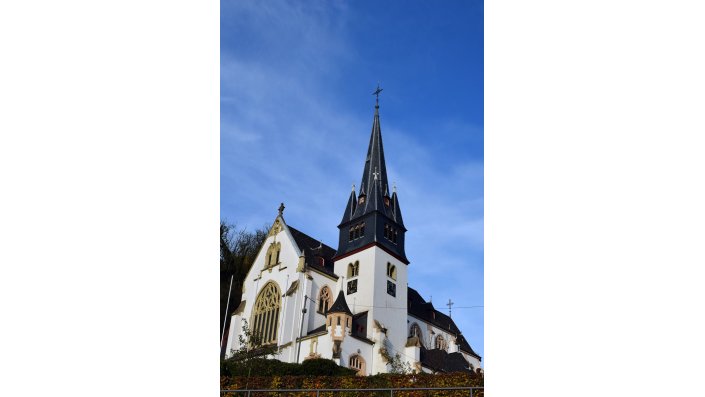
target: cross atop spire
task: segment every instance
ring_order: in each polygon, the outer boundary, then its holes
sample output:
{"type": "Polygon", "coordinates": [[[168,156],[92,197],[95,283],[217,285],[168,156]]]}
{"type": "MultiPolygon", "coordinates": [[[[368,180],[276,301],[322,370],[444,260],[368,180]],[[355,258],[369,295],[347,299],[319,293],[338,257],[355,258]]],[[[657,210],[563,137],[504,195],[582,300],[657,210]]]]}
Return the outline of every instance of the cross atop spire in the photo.
{"type": "Polygon", "coordinates": [[[378,109],[379,105],[379,94],[384,90],[380,88],[379,81],[377,87],[377,89],[371,94],[376,96],[376,106],[378,109]]]}
{"type": "MultiPolygon", "coordinates": [[[[404,263],[409,264],[405,254],[404,243],[404,234],[406,230],[403,223],[397,194],[389,195],[389,183],[385,161],[380,122],[379,105],[375,107],[368,148],[358,195],[353,189],[349,196],[347,205],[340,224],[339,243],[336,257],[340,257],[369,244],[374,244],[385,247],[389,253],[404,263]],[[361,226],[365,229],[364,235],[360,236],[355,234],[361,226]]],[[[373,94],[378,98],[382,88],[378,86],[373,94]]]]}

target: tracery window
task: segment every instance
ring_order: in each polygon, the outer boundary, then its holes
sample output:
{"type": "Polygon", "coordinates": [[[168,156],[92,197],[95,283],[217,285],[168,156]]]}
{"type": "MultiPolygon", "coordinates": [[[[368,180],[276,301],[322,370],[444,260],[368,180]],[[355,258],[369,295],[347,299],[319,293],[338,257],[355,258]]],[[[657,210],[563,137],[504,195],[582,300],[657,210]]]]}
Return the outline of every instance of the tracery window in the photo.
{"type": "Polygon", "coordinates": [[[262,288],[257,297],[253,309],[251,323],[251,330],[252,334],[260,338],[262,344],[276,343],[281,303],[281,294],[279,288],[276,283],[270,281],[262,288]]]}
{"type": "Polygon", "coordinates": [[[359,355],[355,354],[350,357],[349,362],[349,367],[358,371],[356,375],[365,375],[365,362],[363,358],[359,355]]]}
{"type": "Polygon", "coordinates": [[[330,289],[326,286],[321,288],[318,299],[319,300],[318,305],[318,312],[324,314],[327,312],[331,304],[331,300],[332,298],[330,289]]]}
{"type": "Polygon", "coordinates": [[[435,344],[435,348],[437,349],[446,350],[447,346],[445,340],[442,335],[438,335],[436,338],[435,344]]]}

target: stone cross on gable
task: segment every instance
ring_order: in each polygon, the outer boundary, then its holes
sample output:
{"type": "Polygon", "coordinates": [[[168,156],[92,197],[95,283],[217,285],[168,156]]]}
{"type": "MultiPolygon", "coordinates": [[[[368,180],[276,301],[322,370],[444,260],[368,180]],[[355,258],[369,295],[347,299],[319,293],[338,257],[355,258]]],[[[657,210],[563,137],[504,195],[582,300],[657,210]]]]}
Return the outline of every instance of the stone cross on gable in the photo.
{"type": "Polygon", "coordinates": [[[284,203],[281,203],[278,210],[279,214],[279,216],[283,216],[283,212],[285,208],[284,203]]]}

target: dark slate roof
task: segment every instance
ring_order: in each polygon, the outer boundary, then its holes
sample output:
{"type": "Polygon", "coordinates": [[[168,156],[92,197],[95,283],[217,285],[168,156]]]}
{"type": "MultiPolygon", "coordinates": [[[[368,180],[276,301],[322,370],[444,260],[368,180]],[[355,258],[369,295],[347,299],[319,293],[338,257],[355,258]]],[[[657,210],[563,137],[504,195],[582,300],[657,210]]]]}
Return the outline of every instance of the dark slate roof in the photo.
{"type": "Polygon", "coordinates": [[[307,332],[307,336],[310,335],[322,332],[326,330],[326,325],[324,324],[307,332]]]}
{"type": "Polygon", "coordinates": [[[406,229],[403,224],[400,207],[397,199],[389,196],[390,191],[389,187],[381,133],[379,114],[379,106],[375,106],[372,129],[359,192],[356,199],[354,192],[350,194],[341,222],[338,226],[340,230],[337,257],[342,257],[354,251],[374,244],[380,246],[405,264],[410,263],[405,255],[404,236],[406,229]],[[364,226],[362,234],[350,239],[350,227],[364,226]],[[387,238],[385,226],[390,226],[395,232],[394,242],[387,238]]]}
{"type": "Polygon", "coordinates": [[[335,250],[329,246],[321,243],[321,242],[291,226],[287,225],[287,226],[300,250],[302,250],[305,256],[305,261],[306,265],[329,275],[337,279],[338,277],[334,272],[334,263],[332,259],[335,254],[335,250]]]}
{"type": "Polygon", "coordinates": [[[420,347],[420,360],[422,365],[437,372],[443,372],[447,373],[452,372],[468,372],[473,373],[468,363],[460,352],[449,353],[441,349],[427,349],[420,347]]]}
{"type": "Polygon", "coordinates": [[[481,360],[480,356],[474,352],[467,341],[462,335],[460,330],[451,318],[433,307],[433,304],[424,300],[417,291],[408,286],[408,313],[449,332],[455,335],[460,349],[469,354],[481,360]]]}
{"type": "Polygon", "coordinates": [[[400,208],[399,205],[398,198],[397,191],[393,192],[391,200],[392,204],[392,217],[398,224],[403,225],[403,221],[400,208]]]}
{"type": "Polygon", "coordinates": [[[355,211],[356,217],[370,211],[377,210],[386,211],[385,206],[378,199],[377,194],[382,195],[388,185],[388,181],[381,134],[381,129],[379,115],[379,106],[377,105],[375,109],[371,134],[362,178],[361,187],[367,194],[367,201],[355,211]]]}
{"type": "Polygon", "coordinates": [[[340,224],[344,224],[350,221],[355,211],[357,204],[357,198],[355,193],[354,186],[353,186],[344,214],[340,224]]]}
{"type": "Polygon", "coordinates": [[[348,314],[352,316],[352,313],[349,308],[346,301],[342,289],[338,295],[338,296],[332,306],[328,309],[327,313],[344,313],[348,314]]]}
{"type": "Polygon", "coordinates": [[[365,341],[375,343],[367,339],[367,325],[368,311],[364,311],[353,315],[352,318],[352,326],[351,335],[357,338],[365,341]]]}

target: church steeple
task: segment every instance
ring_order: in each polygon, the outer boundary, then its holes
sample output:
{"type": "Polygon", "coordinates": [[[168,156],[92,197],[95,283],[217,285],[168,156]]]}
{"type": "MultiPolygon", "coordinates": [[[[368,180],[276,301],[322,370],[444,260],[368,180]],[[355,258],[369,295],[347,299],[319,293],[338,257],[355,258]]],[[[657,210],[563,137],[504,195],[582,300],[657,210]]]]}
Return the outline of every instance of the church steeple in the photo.
{"type": "Polygon", "coordinates": [[[370,193],[371,191],[370,186],[376,181],[383,190],[387,183],[387,175],[382,142],[379,115],[379,105],[375,105],[375,110],[371,134],[362,179],[362,186],[365,186],[370,193]]]}
{"type": "MultiPolygon", "coordinates": [[[[383,147],[379,111],[379,102],[375,106],[372,127],[359,193],[356,199],[354,192],[350,196],[340,226],[340,237],[338,251],[335,257],[340,257],[355,250],[372,245],[380,246],[391,254],[397,256],[402,262],[407,262],[404,250],[404,227],[395,191],[391,198],[389,192],[389,186],[383,147]]],[[[382,89],[378,87],[374,94],[378,96],[382,89]]]]}

